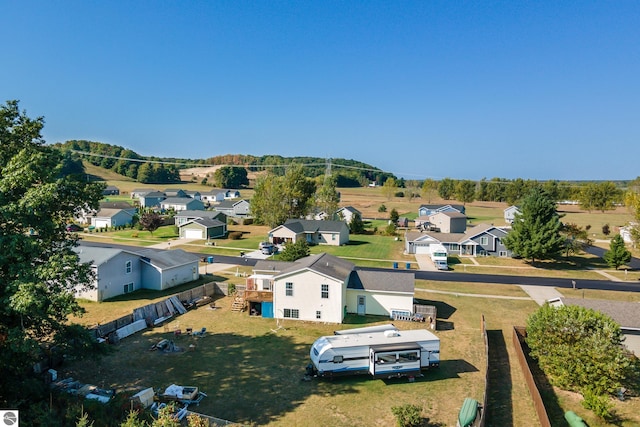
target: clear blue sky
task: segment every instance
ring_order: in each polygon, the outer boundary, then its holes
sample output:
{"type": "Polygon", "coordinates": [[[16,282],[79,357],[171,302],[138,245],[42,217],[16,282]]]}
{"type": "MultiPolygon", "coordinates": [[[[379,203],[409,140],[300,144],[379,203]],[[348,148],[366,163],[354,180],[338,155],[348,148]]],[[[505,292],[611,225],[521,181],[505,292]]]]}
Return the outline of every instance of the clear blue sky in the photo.
{"type": "Polygon", "coordinates": [[[48,143],[84,139],[120,145],[144,155],[197,158],[234,154],[331,157],[360,160],[408,179],[439,178],[632,179],[640,174],[640,1],[333,1],[27,1],[0,1],[0,36],[2,40],[0,70],[0,101],[17,99],[30,117],[45,116],[44,137],[48,143]]]}

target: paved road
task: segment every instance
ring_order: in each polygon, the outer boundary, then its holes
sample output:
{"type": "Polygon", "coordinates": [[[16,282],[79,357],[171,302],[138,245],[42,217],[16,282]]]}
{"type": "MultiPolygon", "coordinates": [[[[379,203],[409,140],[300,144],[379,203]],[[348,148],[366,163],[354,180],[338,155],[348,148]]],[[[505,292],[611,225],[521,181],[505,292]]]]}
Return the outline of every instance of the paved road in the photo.
{"type": "MultiPolygon", "coordinates": [[[[455,272],[411,270],[415,275],[416,279],[456,282],[485,283],[540,286],[564,288],[573,288],[572,279],[502,275],[490,274],[461,273],[455,272]]],[[[640,292],[640,283],[620,282],[604,280],[595,280],[575,279],[577,289],[595,289],[640,292]]],[[[247,258],[219,255],[214,255],[214,263],[254,266],[258,260],[253,258],[247,258]]],[[[96,246],[117,248],[134,251],[142,249],[141,247],[118,244],[106,244],[98,242],[81,241],[80,246],[96,246]]],[[[408,270],[393,270],[381,268],[365,267],[357,267],[361,270],[388,272],[393,271],[403,272],[408,270]]],[[[201,253],[200,256],[211,256],[211,254],[201,253]]]]}

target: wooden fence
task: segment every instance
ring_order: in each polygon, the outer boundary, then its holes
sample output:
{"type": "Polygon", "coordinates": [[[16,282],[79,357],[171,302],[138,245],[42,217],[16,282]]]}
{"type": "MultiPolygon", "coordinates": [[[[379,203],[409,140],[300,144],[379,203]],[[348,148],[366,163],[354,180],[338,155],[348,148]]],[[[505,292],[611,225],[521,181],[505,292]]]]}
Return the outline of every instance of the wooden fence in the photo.
{"type": "Polygon", "coordinates": [[[534,407],[538,417],[541,427],[551,427],[551,425],[545,406],[525,355],[524,345],[524,340],[526,336],[526,331],[524,327],[515,326],[513,332],[513,343],[519,363],[525,378],[526,383],[533,401],[534,407]]]}

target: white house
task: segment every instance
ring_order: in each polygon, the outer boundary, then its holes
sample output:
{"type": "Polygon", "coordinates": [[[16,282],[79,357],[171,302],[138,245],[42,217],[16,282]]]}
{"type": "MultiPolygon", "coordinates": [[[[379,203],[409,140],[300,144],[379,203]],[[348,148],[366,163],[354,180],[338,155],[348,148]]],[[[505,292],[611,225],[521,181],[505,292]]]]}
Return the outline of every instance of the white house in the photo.
{"type": "Polygon", "coordinates": [[[93,215],[89,217],[91,226],[98,228],[106,228],[114,226],[130,225],[133,221],[134,214],[131,212],[135,212],[135,208],[131,209],[105,209],[103,208],[93,215]]]}
{"type": "Polygon", "coordinates": [[[351,206],[346,206],[339,209],[338,209],[336,213],[338,217],[339,218],[348,224],[350,224],[353,219],[354,215],[358,215],[362,219],[362,215],[360,211],[356,209],[351,206]]]}
{"type": "Polygon", "coordinates": [[[191,210],[204,210],[204,204],[202,201],[188,197],[171,197],[161,201],[160,204],[161,209],[178,211],[191,210]]]}
{"type": "Polygon", "coordinates": [[[510,224],[512,224],[515,218],[515,214],[520,214],[521,212],[518,206],[513,205],[504,209],[504,219],[505,223],[510,224]]]}
{"type": "Polygon", "coordinates": [[[184,283],[195,280],[199,277],[198,268],[199,256],[178,249],[167,251],[149,249],[140,251],[134,251],[92,246],[80,246],[76,248],[81,263],[90,264],[96,274],[94,282],[90,288],[78,286],[75,293],[76,297],[97,301],[101,301],[141,289],[163,290],[184,283]]]}
{"type": "Polygon", "coordinates": [[[290,242],[294,243],[301,239],[305,239],[309,245],[328,245],[339,246],[349,242],[349,229],[345,222],[340,221],[302,220],[298,219],[290,219],[281,225],[269,231],[269,241],[276,244],[286,243],[290,242]]]}
{"type": "Polygon", "coordinates": [[[414,284],[415,278],[413,273],[404,271],[382,272],[356,269],[353,263],[328,254],[324,253],[303,258],[293,263],[282,263],[270,261],[259,261],[254,270],[254,274],[247,280],[248,298],[252,312],[260,312],[263,317],[273,317],[279,319],[291,319],[320,322],[341,323],[347,313],[366,315],[379,315],[393,317],[394,314],[410,314],[413,309],[414,284]]]}

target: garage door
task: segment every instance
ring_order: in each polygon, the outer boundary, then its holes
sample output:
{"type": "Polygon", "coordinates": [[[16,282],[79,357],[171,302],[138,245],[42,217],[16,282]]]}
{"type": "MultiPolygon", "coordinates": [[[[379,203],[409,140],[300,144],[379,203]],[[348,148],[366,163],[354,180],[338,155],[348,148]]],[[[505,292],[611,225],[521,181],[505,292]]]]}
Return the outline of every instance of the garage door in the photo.
{"type": "Polygon", "coordinates": [[[187,229],[186,228],[184,237],[186,238],[195,239],[203,239],[202,230],[187,229]]]}
{"type": "Polygon", "coordinates": [[[416,245],[415,248],[415,253],[418,254],[430,254],[430,246],[428,245],[416,245]]]}
{"type": "Polygon", "coordinates": [[[110,225],[108,220],[96,220],[95,223],[95,227],[98,228],[108,228],[110,225]]]}

